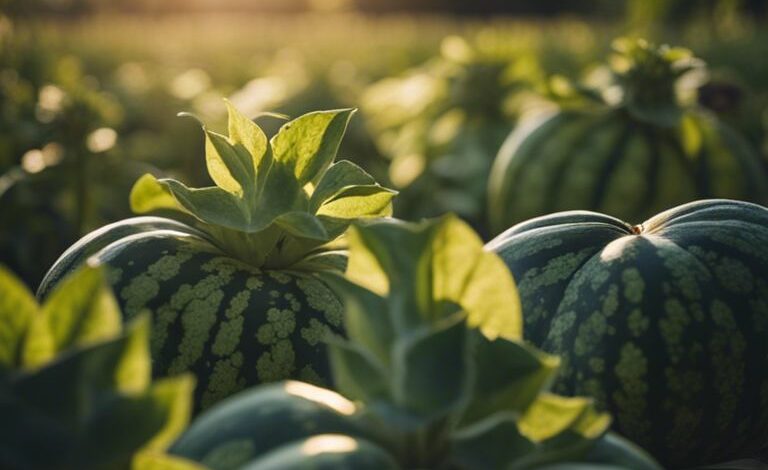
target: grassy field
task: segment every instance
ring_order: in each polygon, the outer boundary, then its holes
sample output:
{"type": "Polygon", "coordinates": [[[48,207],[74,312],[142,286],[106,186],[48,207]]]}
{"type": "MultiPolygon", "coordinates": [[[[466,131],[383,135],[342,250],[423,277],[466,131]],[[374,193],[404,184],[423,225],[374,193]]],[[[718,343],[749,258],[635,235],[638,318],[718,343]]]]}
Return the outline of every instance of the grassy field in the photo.
{"type": "MultiPolygon", "coordinates": [[[[746,18],[713,24],[696,22],[684,26],[637,30],[620,22],[610,23],[570,18],[551,19],[517,18],[472,19],[426,16],[392,16],[370,17],[357,14],[316,14],[294,15],[232,15],[96,16],[79,19],[3,21],[0,36],[0,196],[4,209],[1,222],[10,228],[0,235],[0,262],[12,265],[33,285],[46,265],[78,235],[103,224],[130,215],[126,199],[132,182],[142,173],[171,174],[198,185],[207,183],[207,175],[201,165],[202,135],[196,122],[174,117],[178,111],[190,111],[220,130],[223,125],[225,96],[247,112],[276,111],[293,117],[311,110],[363,106],[371,85],[384,79],[417,73],[429,75],[465,46],[473,50],[477,60],[511,68],[520,82],[514,92],[535,96],[555,73],[578,81],[610,52],[612,38],[629,33],[691,48],[710,65],[710,81],[738,91],[734,100],[715,95],[720,115],[747,135],[755,146],[765,151],[768,89],[768,29],[746,18]],[[59,236],[45,235],[54,227],[59,236]],[[105,174],[114,180],[105,186],[105,174]]],[[[389,184],[391,151],[383,144],[364,106],[354,119],[340,154],[356,161],[384,182],[389,184]]],[[[470,101],[500,101],[484,85],[468,84],[470,101]]],[[[417,218],[423,213],[409,209],[405,201],[396,207],[401,218],[417,218]]],[[[265,118],[259,121],[272,133],[281,121],[265,118]]],[[[516,110],[506,117],[511,128],[520,112],[516,110]]]]}

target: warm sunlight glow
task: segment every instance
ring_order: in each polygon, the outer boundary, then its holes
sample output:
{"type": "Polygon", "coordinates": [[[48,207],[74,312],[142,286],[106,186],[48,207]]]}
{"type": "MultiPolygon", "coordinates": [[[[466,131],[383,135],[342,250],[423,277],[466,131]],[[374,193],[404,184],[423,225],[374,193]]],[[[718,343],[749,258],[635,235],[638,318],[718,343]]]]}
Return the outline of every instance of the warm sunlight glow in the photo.
{"type": "Polygon", "coordinates": [[[344,415],[353,415],[356,411],[356,406],[350,401],[335,392],[302,382],[292,381],[288,381],[285,385],[285,391],[290,394],[296,396],[327,406],[344,415]]]}
{"type": "Polygon", "coordinates": [[[348,436],[338,435],[320,435],[308,439],[302,446],[301,450],[304,455],[311,456],[326,453],[334,453],[351,452],[357,449],[358,445],[356,441],[348,436]]]}

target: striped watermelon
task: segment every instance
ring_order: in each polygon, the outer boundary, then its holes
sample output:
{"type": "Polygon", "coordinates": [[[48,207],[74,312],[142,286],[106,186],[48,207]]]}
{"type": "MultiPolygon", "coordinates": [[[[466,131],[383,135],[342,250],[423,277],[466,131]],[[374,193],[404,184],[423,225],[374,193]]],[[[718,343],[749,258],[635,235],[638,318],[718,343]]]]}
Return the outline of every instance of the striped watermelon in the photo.
{"type": "Polygon", "coordinates": [[[124,220],[97,230],[70,248],[50,270],[37,292],[41,297],[85,260],[109,266],[110,279],[127,320],[146,310],[153,314],[152,351],[154,375],[165,376],[190,371],[197,377],[196,406],[198,410],[250,385],[296,377],[313,383],[327,383],[328,367],[322,339],[330,332],[342,335],[340,300],[312,274],[318,271],[344,268],[344,253],[329,251],[327,243],[339,237],[353,220],[390,214],[393,192],[377,185],[362,169],[346,161],[331,164],[351,113],[347,110],[310,113],[286,124],[269,143],[260,128],[230,106],[229,138],[206,130],[208,170],[217,186],[193,190],[174,180],[157,180],[148,175],[138,181],[130,198],[137,213],[160,209],[180,215],[182,221],[147,216],[124,220]]]}
{"type": "Polygon", "coordinates": [[[614,71],[615,83],[623,92],[622,99],[614,104],[608,96],[602,102],[569,107],[532,119],[515,129],[501,148],[492,170],[489,185],[489,213],[491,228],[496,233],[523,220],[557,211],[581,209],[599,211],[627,220],[643,220],[660,211],[692,200],[715,197],[745,200],[763,204],[768,203],[768,170],[746,140],[711,114],[675,95],[674,86],[676,79],[692,68],[690,55],[679,50],[639,43],[624,44],[619,57],[630,68],[614,71]]]}
{"type": "Polygon", "coordinates": [[[517,281],[523,307],[527,339],[548,352],[562,356],[564,364],[553,388],[557,393],[590,395],[615,416],[614,428],[652,453],[669,468],[680,468],[747,456],[768,442],[768,209],[754,204],[727,200],[703,200],[673,208],[635,227],[607,215],[584,211],[562,212],[538,218],[514,226],[486,245],[504,259],[517,281]]]}

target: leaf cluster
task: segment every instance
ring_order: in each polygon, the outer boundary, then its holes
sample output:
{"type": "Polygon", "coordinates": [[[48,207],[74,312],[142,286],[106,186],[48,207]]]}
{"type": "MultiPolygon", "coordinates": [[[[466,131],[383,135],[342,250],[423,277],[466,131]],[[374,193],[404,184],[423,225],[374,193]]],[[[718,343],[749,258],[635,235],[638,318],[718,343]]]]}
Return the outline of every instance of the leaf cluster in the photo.
{"type": "Polygon", "coordinates": [[[171,459],[162,455],[164,450],[187,425],[191,408],[192,377],[184,375],[152,383],[149,350],[149,319],[144,315],[123,329],[121,314],[100,269],[83,268],[66,280],[47,299],[43,305],[38,305],[31,293],[9,272],[0,266],[0,410],[0,467],[10,469],[94,469],[153,468],[145,465],[149,460],[171,459]],[[133,461],[139,451],[143,457],[133,461]]]}
{"type": "Polygon", "coordinates": [[[178,181],[169,178],[157,179],[148,173],[136,183],[131,194],[131,208],[138,213],[167,210],[194,217],[202,228],[227,252],[258,267],[287,267],[301,260],[314,250],[342,235],[353,220],[391,215],[391,200],[396,192],[379,186],[370,175],[353,163],[345,160],[333,162],[353,110],[318,111],[307,114],[287,123],[269,141],[260,127],[227,102],[229,115],[228,136],[211,131],[203,125],[206,139],[206,161],[208,172],[216,186],[201,188],[191,188],[178,181]]]}

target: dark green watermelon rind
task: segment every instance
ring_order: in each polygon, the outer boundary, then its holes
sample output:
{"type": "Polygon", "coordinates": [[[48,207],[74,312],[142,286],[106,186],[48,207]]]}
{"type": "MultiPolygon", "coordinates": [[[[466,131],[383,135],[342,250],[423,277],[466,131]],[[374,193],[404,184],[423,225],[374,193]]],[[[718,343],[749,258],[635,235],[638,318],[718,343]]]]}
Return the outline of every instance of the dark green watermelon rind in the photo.
{"type": "Polygon", "coordinates": [[[129,319],[146,309],[153,314],[152,342],[153,372],[158,377],[190,371],[197,377],[196,408],[203,408],[247,386],[291,378],[322,384],[329,383],[330,374],[323,339],[330,333],[342,333],[340,300],[324,285],[309,274],[285,271],[262,271],[224,255],[206,241],[198,238],[157,231],[130,236],[108,246],[96,255],[97,260],[110,266],[111,281],[125,316],[129,319]]]}
{"type": "Polygon", "coordinates": [[[697,147],[685,149],[682,141],[683,127],[665,128],[634,121],[621,108],[599,112],[567,110],[531,120],[514,131],[503,145],[494,163],[489,182],[489,215],[491,228],[496,234],[516,223],[552,212],[581,209],[599,211],[636,223],[658,212],[695,199],[718,197],[768,203],[768,171],[757,155],[738,134],[709,114],[695,110],[688,111],[685,121],[700,141],[697,147]]]}
{"type": "Polygon", "coordinates": [[[228,462],[228,468],[235,468],[285,444],[319,434],[342,434],[364,438],[369,436],[356,420],[357,408],[353,403],[332,392],[299,382],[288,381],[266,385],[241,392],[202,414],[169,449],[169,453],[205,463],[215,469],[225,467],[224,462],[228,462]]]}
{"type": "Polygon", "coordinates": [[[130,319],[143,311],[149,311],[153,317],[152,339],[153,374],[158,377],[189,371],[196,375],[195,408],[199,410],[247,386],[291,378],[322,384],[330,383],[330,373],[323,340],[329,333],[342,333],[342,317],[340,301],[325,285],[308,273],[288,271],[263,271],[226,256],[197,230],[171,220],[153,217],[139,217],[105,227],[73,246],[51,270],[47,281],[41,288],[41,294],[53,288],[59,280],[83,261],[107,265],[109,278],[125,318],[130,319]]]}
{"type": "Polygon", "coordinates": [[[42,301],[63,278],[85,262],[90,257],[109,245],[128,236],[155,230],[169,230],[204,237],[201,233],[187,225],[167,218],[146,216],[127,219],[107,225],[90,233],[82,238],[65,251],[57,260],[46,274],[39,287],[36,294],[38,300],[42,301]]]}
{"type": "MultiPolygon", "coordinates": [[[[526,337],[546,351],[563,356],[564,364],[555,386],[556,393],[590,395],[614,414],[616,429],[650,451],[666,465],[676,468],[727,460],[756,453],[768,436],[768,249],[768,210],[757,205],[733,201],[711,200],[684,205],[647,221],[640,236],[622,236],[618,231],[585,222],[523,230],[493,244],[511,268],[518,284],[526,320],[526,337]]],[[[593,221],[598,215],[584,215],[584,221],[593,221]]]]}

